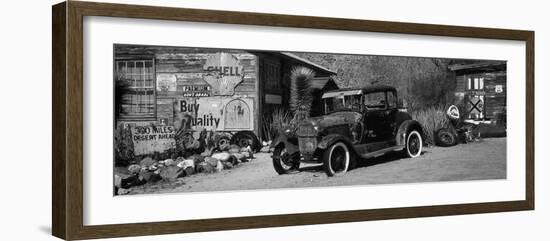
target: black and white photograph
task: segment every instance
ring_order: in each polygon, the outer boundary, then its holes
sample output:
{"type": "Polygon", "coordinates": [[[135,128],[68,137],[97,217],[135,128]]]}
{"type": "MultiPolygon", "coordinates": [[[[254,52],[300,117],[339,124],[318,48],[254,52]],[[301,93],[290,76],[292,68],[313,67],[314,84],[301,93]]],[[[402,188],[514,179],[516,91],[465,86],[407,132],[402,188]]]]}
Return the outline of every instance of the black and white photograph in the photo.
{"type": "Polygon", "coordinates": [[[368,55],[205,48],[182,46],[161,46],[114,44],[113,72],[114,104],[114,195],[204,192],[292,188],[506,179],[506,103],[507,63],[502,60],[490,60],[368,55]]]}

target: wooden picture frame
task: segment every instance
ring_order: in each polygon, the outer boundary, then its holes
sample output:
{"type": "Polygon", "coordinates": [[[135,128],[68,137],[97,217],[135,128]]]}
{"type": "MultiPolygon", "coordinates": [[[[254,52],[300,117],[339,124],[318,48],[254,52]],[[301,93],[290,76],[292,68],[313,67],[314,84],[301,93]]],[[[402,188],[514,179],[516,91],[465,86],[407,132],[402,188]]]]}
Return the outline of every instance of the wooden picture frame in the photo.
{"type": "Polygon", "coordinates": [[[268,14],[145,6],[69,1],[52,6],[52,25],[52,83],[52,108],[52,232],[54,236],[68,240],[195,232],[319,224],[406,218],[528,210],[534,210],[534,31],[529,31],[392,22],[268,14]],[[441,36],[522,41],[526,43],[525,57],[526,65],[526,114],[525,199],[495,202],[466,204],[408,207],[294,214],[188,220],[160,222],[87,226],[83,224],[83,116],[83,16],[98,16],[235,24],[323,29],[441,36]]]}

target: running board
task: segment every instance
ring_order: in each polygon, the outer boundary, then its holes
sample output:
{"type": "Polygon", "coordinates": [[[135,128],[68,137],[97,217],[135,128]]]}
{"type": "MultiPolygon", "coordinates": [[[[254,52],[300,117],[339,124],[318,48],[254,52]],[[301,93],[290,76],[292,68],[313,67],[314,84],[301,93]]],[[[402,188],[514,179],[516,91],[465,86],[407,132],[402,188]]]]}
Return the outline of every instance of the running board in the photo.
{"type": "Polygon", "coordinates": [[[394,147],[390,147],[383,149],[377,151],[371,152],[361,155],[361,157],[366,158],[373,158],[381,156],[391,151],[400,151],[404,149],[406,147],[404,146],[392,146],[394,147]]]}

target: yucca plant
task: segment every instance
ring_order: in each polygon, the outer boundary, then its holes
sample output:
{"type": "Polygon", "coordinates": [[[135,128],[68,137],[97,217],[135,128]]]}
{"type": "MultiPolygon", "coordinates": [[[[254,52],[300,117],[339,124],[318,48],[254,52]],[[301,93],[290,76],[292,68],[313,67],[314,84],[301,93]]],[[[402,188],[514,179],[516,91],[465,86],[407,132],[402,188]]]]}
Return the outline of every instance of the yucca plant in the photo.
{"type": "Polygon", "coordinates": [[[290,108],[293,114],[295,122],[297,123],[309,117],[309,115],[313,98],[311,93],[311,89],[310,82],[315,76],[315,72],[307,67],[299,66],[301,67],[296,67],[291,71],[290,82],[290,98],[289,102],[290,108]]]}

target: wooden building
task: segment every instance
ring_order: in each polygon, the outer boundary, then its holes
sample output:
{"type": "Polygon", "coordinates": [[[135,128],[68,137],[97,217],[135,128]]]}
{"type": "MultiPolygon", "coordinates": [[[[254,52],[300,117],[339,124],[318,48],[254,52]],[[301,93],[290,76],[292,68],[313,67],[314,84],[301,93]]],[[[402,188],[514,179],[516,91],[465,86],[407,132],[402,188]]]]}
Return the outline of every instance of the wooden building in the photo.
{"type": "Polygon", "coordinates": [[[489,121],[498,121],[505,117],[506,111],[506,94],[507,90],[506,85],[507,78],[506,71],[506,61],[485,61],[481,62],[477,61],[476,63],[466,63],[449,65],[449,69],[455,73],[456,87],[455,96],[464,103],[465,110],[464,117],[467,119],[489,121]]]}
{"type": "MultiPolygon", "coordinates": [[[[303,66],[310,68],[316,73],[316,77],[327,77],[336,74],[330,70],[290,53],[178,47],[165,47],[130,45],[114,45],[115,97],[116,126],[121,124],[136,126],[135,134],[156,131],[156,126],[174,127],[165,132],[171,133],[181,128],[203,129],[228,132],[250,131],[261,138],[261,114],[272,112],[275,108],[288,106],[290,79],[290,72],[294,67],[303,66]],[[150,130],[145,130],[139,126],[153,128],[150,130]]],[[[161,146],[152,141],[141,149],[137,154],[166,149],[168,144],[161,146]]],[[[158,137],[150,137],[158,141],[158,137]]]]}
{"type": "Polygon", "coordinates": [[[313,99],[311,112],[311,116],[318,116],[324,114],[324,104],[322,101],[322,94],[327,91],[339,89],[338,85],[335,82],[332,77],[315,77],[311,82],[312,93],[313,99]]]}

